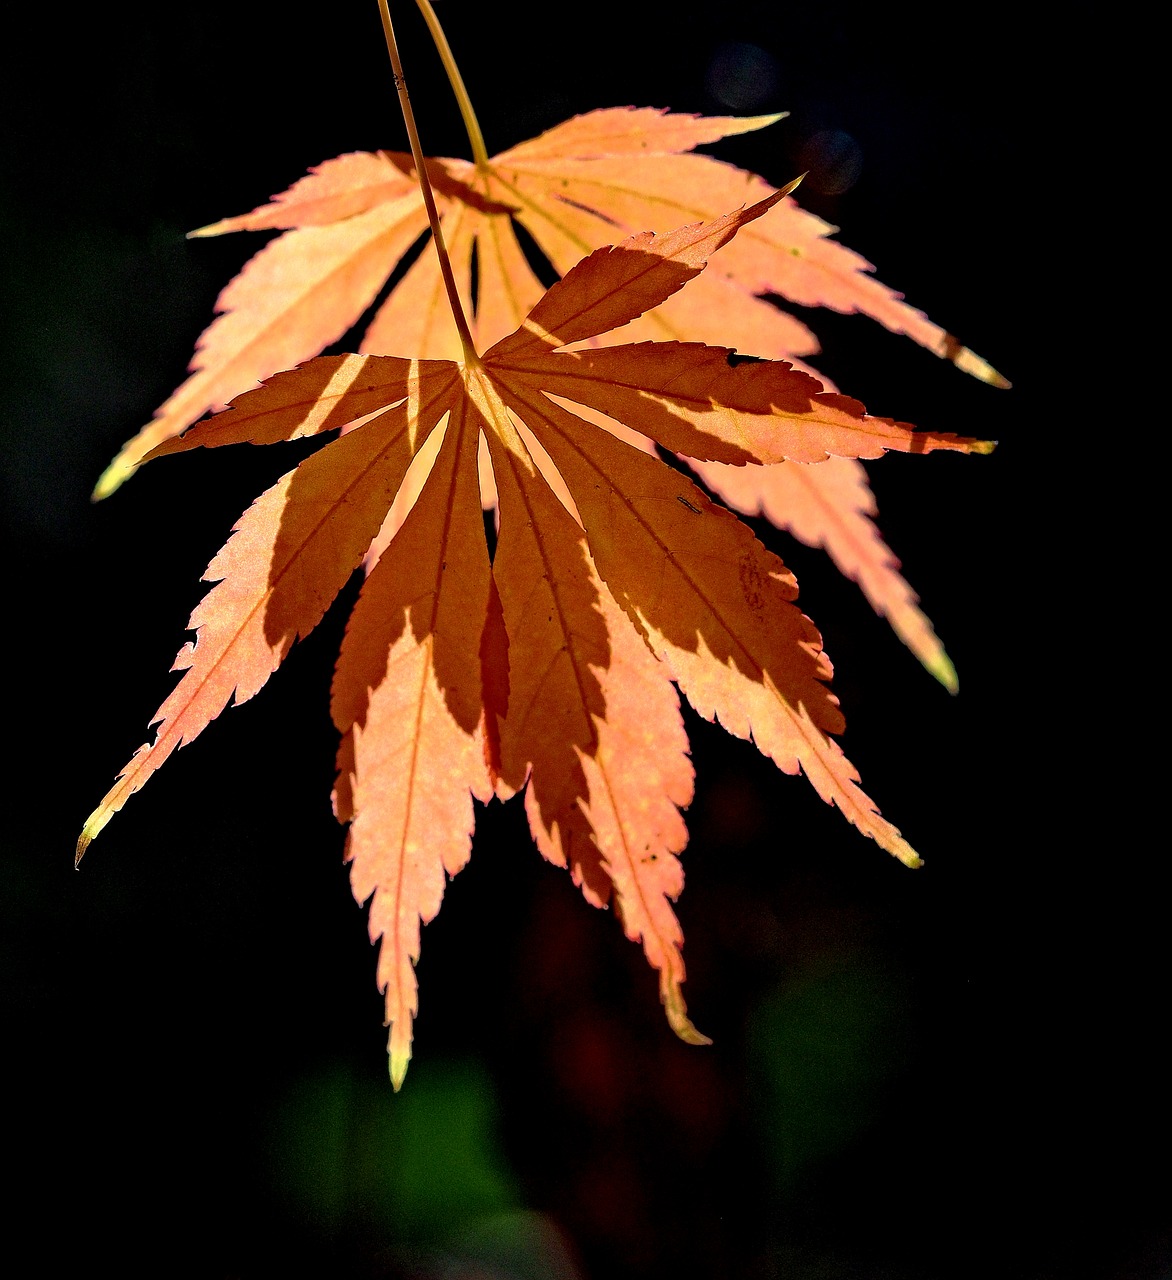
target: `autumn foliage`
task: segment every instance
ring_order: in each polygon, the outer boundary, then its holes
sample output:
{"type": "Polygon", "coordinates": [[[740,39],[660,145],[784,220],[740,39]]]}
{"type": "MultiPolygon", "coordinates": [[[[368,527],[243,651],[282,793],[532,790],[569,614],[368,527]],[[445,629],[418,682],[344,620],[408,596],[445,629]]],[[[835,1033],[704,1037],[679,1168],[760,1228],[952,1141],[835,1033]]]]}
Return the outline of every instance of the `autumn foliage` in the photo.
{"type": "Polygon", "coordinates": [[[191,449],[338,433],[245,510],[203,577],[214,584],[189,620],[196,637],[175,660],[182,677],[151,722],[158,726],[86,823],[77,856],[175,749],[193,740],[228,704],[252,698],[361,566],[366,574],[338,657],[330,704],[340,739],[334,810],[349,829],[347,852],[355,897],[369,904],[396,1088],[410,1059],[421,926],[437,914],[446,881],[468,862],[475,805],[520,794],[540,854],[569,871],[589,903],[613,908],[656,970],[669,1023],[684,1040],[704,1042],[685,1011],[681,930],[675,916],[693,775],[677,695],[811,785],[861,831],[910,866],[919,857],[867,795],[835,739],[844,727],[818,630],[798,609],[795,578],[732,512],[759,514],[830,554],[932,673],[954,690],[956,673],[872,521],[875,509],[860,462],[890,450],[988,452],[989,444],[871,416],[800,363],[818,349],[810,330],[763,295],[864,313],[991,383],[1001,376],[886,287],[787,192],[692,149],[777,118],[708,119],[647,109],[610,109],[579,116],[492,159],[427,161],[455,286],[470,324],[462,341],[431,245],[416,253],[350,355],[318,357],[353,327],[430,229],[416,165],[409,154],[348,154],[322,164],[267,205],[194,234],[280,230],[224,291],[184,383],[109,467],[96,491],[105,497],[146,460],[191,449]],[[530,237],[562,279],[544,291],[520,238],[530,237]],[[481,514],[495,507],[497,536],[491,552],[481,514]],[[661,449],[684,461],[701,484],[657,456],[661,449]]]}

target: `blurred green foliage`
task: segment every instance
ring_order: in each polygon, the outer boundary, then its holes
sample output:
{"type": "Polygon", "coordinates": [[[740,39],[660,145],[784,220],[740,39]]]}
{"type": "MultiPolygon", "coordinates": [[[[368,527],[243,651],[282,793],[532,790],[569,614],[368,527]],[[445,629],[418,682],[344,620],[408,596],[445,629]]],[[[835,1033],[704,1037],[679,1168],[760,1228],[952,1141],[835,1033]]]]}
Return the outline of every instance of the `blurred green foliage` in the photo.
{"type": "Polygon", "coordinates": [[[882,1115],[887,1092],[900,1075],[909,1054],[905,997],[898,977],[885,972],[866,957],[839,954],[785,983],[764,999],[751,1018],[748,1053],[760,1121],[762,1151],[781,1192],[790,1192],[806,1173],[839,1154],[882,1115]]]}
{"type": "Polygon", "coordinates": [[[411,1088],[396,1096],[382,1080],[359,1079],[345,1064],[298,1082],[276,1109],[271,1169],[277,1192],[310,1215],[328,1232],[353,1225],[382,1230],[398,1241],[434,1242],[476,1219],[520,1207],[520,1195],[498,1142],[496,1109],[487,1074],[472,1062],[420,1063],[411,1088]]]}

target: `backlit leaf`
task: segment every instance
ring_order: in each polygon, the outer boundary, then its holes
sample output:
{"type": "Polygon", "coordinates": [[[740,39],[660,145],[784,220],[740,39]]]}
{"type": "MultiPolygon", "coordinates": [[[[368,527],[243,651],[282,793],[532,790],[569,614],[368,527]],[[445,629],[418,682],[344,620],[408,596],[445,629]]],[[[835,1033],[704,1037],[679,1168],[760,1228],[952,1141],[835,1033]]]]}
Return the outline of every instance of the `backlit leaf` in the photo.
{"type": "MultiPolygon", "coordinates": [[[[761,178],[693,149],[774,124],[781,116],[706,117],[624,106],[575,117],[478,165],[446,157],[427,161],[457,282],[481,351],[517,329],[544,292],[517,238],[521,227],[562,275],[597,247],[633,233],[667,233],[683,224],[716,220],[727,208],[764,201],[774,190],[761,178]]],[[[220,316],[200,338],[188,379],[102,474],[94,496],[112,493],[154,447],[261,380],[319,352],[356,323],[427,227],[410,156],[397,152],[351,153],[325,162],[266,205],[193,232],[203,237],[239,230],[284,231],[256,255],[217,300],[220,316]]],[[[766,297],[868,316],[993,386],[1009,385],[994,368],[872,276],[871,264],[832,238],[836,230],[788,197],[725,250],[719,267],[630,320],[618,340],[700,343],[773,359],[807,357],[819,351],[813,332],[766,297]]],[[[809,540],[823,546],[938,679],[953,689],[956,676],[910,586],[890,578],[895,558],[878,539],[871,509],[866,514],[870,555],[840,554],[861,510],[849,496],[837,519],[823,520],[827,494],[757,470],[735,481],[737,510],[755,510],[785,529],[818,528],[809,540]],[[779,511],[775,491],[786,491],[785,513],[779,511]]],[[[378,310],[357,347],[363,353],[460,359],[461,353],[433,253],[420,254],[378,310]]],[[[482,454],[482,500],[492,506],[496,495],[482,454]]],[[[585,342],[612,343],[614,325],[602,324],[585,342]]],[[[386,537],[396,529],[401,509],[388,521],[386,537]]],[[[850,456],[877,457],[881,446],[850,456]]]]}
{"type": "Polygon", "coordinates": [[[340,428],[342,435],[306,459],[251,507],[206,574],[217,583],[191,617],[197,636],[176,664],[187,673],[157,714],[158,738],[138,753],[86,825],[77,855],[176,747],[194,738],[230,701],[250,698],[323,612],[365,556],[370,567],[347,628],[334,680],[331,712],[341,736],[334,811],[350,827],[347,848],[355,897],[370,904],[370,937],[381,942],[377,978],[385,996],[392,1080],[400,1086],[411,1054],[421,927],[438,912],[445,884],[468,862],[476,801],[520,794],[541,855],[567,869],[592,905],[611,905],[656,970],[668,1022],[684,1040],[704,1043],[685,1010],[682,932],[671,905],[683,888],[684,810],[692,797],[692,774],[676,687],[699,713],[759,747],[784,773],[801,774],[858,829],[910,866],[920,858],[862,789],[858,774],[834,739],[845,728],[816,626],[798,609],[795,578],[737,517],[648,451],[649,443],[749,473],[817,469],[886,450],[988,452],[989,444],[877,418],[782,360],[730,366],[728,348],[673,341],[582,346],[617,326],[629,325],[701,278],[710,256],[767,217],[784,196],[776,191],[751,207],[593,251],[539,299],[518,327],[481,356],[458,361],[358,354],[315,359],[240,396],[229,409],[154,447],[153,456],[236,443],[274,443],[340,428]],[[499,532],[491,564],[481,518],[479,441],[485,439],[499,508],[499,532]],[[406,486],[414,501],[399,520],[388,516],[406,486]]]}

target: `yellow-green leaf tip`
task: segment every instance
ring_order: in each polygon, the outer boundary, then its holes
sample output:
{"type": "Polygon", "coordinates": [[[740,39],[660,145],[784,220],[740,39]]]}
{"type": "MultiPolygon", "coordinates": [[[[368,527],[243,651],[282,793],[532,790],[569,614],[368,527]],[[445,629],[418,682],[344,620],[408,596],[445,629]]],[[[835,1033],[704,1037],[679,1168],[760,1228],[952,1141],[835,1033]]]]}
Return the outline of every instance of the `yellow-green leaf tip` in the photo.
{"type": "Polygon", "coordinates": [[[395,1050],[389,1054],[388,1062],[389,1074],[394,1091],[398,1092],[403,1085],[411,1056],[409,1051],[395,1050]]]}
{"type": "Polygon", "coordinates": [[[954,665],[945,652],[941,651],[924,660],[925,669],[951,694],[956,695],[959,690],[959,683],[957,673],[954,665]]]}
{"type": "Polygon", "coordinates": [[[96,832],[92,832],[87,824],[78,839],[75,851],[74,867],[77,869],[96,832]]]}
{"type": "Polygon", "coordinates": [[[217,222],[195,229],[186,233],[185,238],[189,239],[210,237],[219,235],[228,229],[228,225],[234,219],[223,219],[217,222]]]}
{"type": "Polygon", "coordinates": [[[662,992],[662,997],[669,1024],[677,1036],[686,1043],[694,1045],[709,1045],[713,1043],[711,1039],[697,1030],[687,1015],[686,1006],[678,985],[673,983],[662,992]]]}
{"type": "Polygon", "coordinates": [[[894,838],[880,840],[881,847],[883,847],[906,866],[914,869],[923,866],[923,860],[914,848],[905,840],[901,836],[895,835],[894,838]]]}
{"type": "Polygon", "coordinates": [[[105,801],[89,815],[78,839],[75,851],[75,870],[91,843],[104,828],[109,821],[115,811],[105,801]]]}
{"type": "Polygon", "coordinates": [[[767,127],[789,116],[788,110],[783,112],[770,113],[747,117],[735,117],[738,127],[738,132],[747,132],[767,127]]]}
{"type": "Polygon", "coordinates": [[[952,346],[945,355],[956,367],[983,382],[999,389],[1010,389],[1013,384],[989,363],[966,347],[952,346]]]}
{"type": "Polygon", "coordinates": [[[129,464],[116,458],[105,470],[100,477],[91,495],[91,500],[95,502],[100,501],[111,495],[137,470],[137,466],[129,464]]]}

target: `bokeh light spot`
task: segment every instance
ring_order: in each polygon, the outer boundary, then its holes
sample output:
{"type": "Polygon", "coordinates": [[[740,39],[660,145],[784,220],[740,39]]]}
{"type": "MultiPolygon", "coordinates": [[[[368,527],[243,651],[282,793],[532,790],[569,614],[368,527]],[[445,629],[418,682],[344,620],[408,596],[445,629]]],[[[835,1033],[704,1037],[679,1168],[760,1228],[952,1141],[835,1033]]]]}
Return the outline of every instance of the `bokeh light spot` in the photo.
{"type": "Polygon", "coordinates": [[[729,42],[718,47],[709,66],[706,76],[706,89],[713,98],[726,107],[740,111],[757,110],[766,105],[777,90],[779,79],[777,61],[764,49],[751,43],[729,42]]]}
{"type": "Polygon", "coordinates": [[[850,189],[859,178],[863,165],[862,149],[854,137],[842,130],[820,130],[805,141],[799,154],[799,167],[808,174],[803,183],[823,195],[841,195],[850,189]]]}

